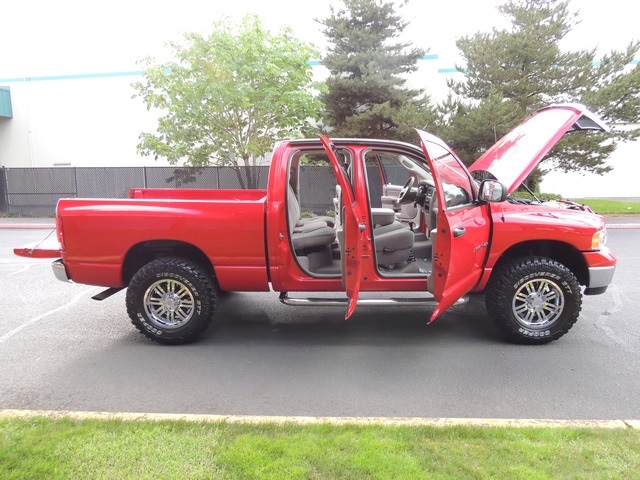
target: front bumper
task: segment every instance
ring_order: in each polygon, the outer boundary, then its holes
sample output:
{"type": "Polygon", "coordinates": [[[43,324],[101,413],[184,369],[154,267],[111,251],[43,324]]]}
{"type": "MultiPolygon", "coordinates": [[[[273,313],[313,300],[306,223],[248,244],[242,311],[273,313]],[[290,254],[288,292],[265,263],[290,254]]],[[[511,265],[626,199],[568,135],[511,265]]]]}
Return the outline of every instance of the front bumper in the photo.
{"type": "Polygon", "coordinates": [[[56,259],[52,264],[53,273],[57,279],[66,282],[71,282],[71,280],[67,274],[66,269],[62,260],[63,259],[56,259]]]}
{"type": "Polygon", "coordinates": [[[612,281],[617,262],[615,255],[608,248],[604,247],[597,251],[583,253],[587,264],[587,268],[588,276],[586,286],[585,295],[592,295],[601,294],[605,292],[612,281]]]}
{"type": "Polygon", "coordinates": [[[608,286],[612,281],[615,270],[615,264],[614,266],[596,267],[589,268],[589,282],[585,291],[585,295],[592,295],[601,294],[606,291],[608,286]]]}

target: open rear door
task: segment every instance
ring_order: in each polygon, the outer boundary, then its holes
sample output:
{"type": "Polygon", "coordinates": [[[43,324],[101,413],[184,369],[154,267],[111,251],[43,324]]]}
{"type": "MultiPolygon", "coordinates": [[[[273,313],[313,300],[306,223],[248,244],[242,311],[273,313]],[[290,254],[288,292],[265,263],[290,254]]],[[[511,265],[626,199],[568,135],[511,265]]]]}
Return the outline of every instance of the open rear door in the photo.
{"type": "MultiPolygon", "coordinates": [[[[328,137],[320,135],[320,139],[329,159],[342,192],[342,223],[343,233],[340,241],[344,243],[341,245],[343,258],[342,278],[349,301],[345,319],[349,318],[355,310],[359,294],[362,275],[362,262],[361,253],[365,238],[367,227],[367,215],[362,213],[362,208],[356,200],[352,180],[358,180],[349,178],[346,167],[342,161],[336,147],[328,137]]],[[[357,177],[362,173],[358,165],[353,165],[352,174],[357,177]]]]}
{"type": "Polygon", "coordinates": [[[432,174],[436,189],[438,210],[433,259],[433,272],[429,279],[429,289],[439,303],[431,316],[430,323],[434,320],[474,287],[479,282],[488,251],[490,228],[490,222],[488,206],[475,203],[475,185],[467,170],[444,142],[431,134],[418,130],[424,152],[432,174]]]}

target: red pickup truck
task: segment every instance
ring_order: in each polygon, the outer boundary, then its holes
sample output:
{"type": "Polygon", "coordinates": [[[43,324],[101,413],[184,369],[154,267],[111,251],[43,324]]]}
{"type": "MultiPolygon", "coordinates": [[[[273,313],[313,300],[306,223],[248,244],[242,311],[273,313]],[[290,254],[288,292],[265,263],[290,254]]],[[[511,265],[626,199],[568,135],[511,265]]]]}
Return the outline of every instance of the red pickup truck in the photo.
{"type": "Polygon", "coordinates": [[[433,307],[430,322],[454,304],[464,302],[468,292],[485,292],[487,312],[507,338],[518,343],[543,344],[563,336],[578,319],[583,294],[602,294],[612,280],[617,259],[606,246],[605,220],[585,207],[567,202],[550,204],[516,199],[510,195],[565,133],[577,130],[608,130],[605,124],[581,104],[551,105],[530,117],[490,148],[468,170],[441,139],[418,130],[422,148],[394,141],[326,138],[281,141],[273,151],[267,190],[194,190],[132,189],[129,199],[61,199],[56,212],[58,246],[50,249],[15,249],[16,255],[61,257],[52,264],[57,279],[109,288],[94,298],[100,300],[126,287],[126,308],[132,322],[144,335],[160,343],[176,344],[194,341],[212,321],[220,291],[278,291],[282,302],[289,305],[344,305],[347,319],[359,304],[380,306],[404,304],[433,307]],[[309,215],[302,199],[300,171],[308,165],[323,165],[335,180],[334,211],[323,215],[309,215]],[[414,298],[370,294],[362,300],[358,293],[364,292],[423,292],[414,298]],[[331,295],[321,298],[300,292],[346,292],[346,297],[331,295]]]}

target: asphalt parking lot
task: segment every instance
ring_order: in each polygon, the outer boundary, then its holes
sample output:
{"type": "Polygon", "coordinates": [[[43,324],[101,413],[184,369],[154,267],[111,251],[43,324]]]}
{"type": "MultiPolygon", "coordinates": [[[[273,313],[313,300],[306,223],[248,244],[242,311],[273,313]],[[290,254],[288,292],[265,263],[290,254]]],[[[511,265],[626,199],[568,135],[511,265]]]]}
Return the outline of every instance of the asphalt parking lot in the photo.
{"type": "Polygon", "coordinates": [[[416,308],[360,309],[348,323],[342,320],[343,312],[335,308],[304,309],[282,306],[274,294],[233,293],[225,295],[218,311],[219,327],[207,331],[200,343],[177,347],[158,346],[140,335],[127,320],[122,292],[100,303],[89,298],[101,289],[55,281],[48,262],[13,257],[11,247],[41,239],[48,231],[24,228],[0,229],[0,281],[4,316],[0,316],[0,357],[3,363],[3,380],[0,385],[0,409],[29,409],[174,413],[274,415],[598,419],[640,419],[640,324],[636,303],[640,295],[640,230],[633,228],[611,229],[609,243],[620,259],[613,286],[603,295],[585,298],[581,319],[563,339],[545,346],[519,346],[505,343],[494,329],[479,297],[466,306],[455,308],[429,327],[425,326],[428,312],[416,308]]]}

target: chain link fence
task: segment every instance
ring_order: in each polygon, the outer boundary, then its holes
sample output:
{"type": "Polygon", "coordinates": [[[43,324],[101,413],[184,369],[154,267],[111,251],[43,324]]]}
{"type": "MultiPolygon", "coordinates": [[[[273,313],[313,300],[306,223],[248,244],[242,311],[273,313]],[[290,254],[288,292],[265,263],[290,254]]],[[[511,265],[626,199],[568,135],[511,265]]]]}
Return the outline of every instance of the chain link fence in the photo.
{"type": "MultiPolygon", "coordinates": [[[[53,217],[57,201],[61,198],[127,198],[131,188],[178,188],[201,189],[239,189],[248,184],[245,173],[229,167],[171,167],[98,167],[0,168],[0,214],[7,216],[34,217],[53,217]]],[[[302,166],[301,179],[302,201],[308,209],[318,213],[323,213],[334,208],[332,200],[335,195],[335,178],[329,167],[302,166]]],[[[269,171],[269,166],[261,166],[254,169],[259,189],[266,189],[269,171]]]]}

